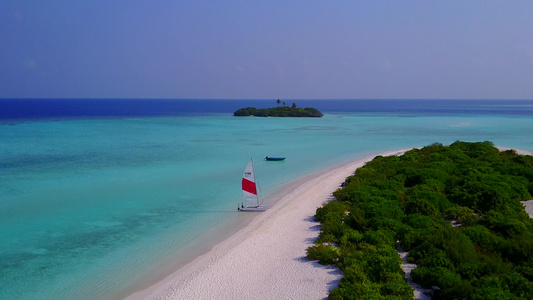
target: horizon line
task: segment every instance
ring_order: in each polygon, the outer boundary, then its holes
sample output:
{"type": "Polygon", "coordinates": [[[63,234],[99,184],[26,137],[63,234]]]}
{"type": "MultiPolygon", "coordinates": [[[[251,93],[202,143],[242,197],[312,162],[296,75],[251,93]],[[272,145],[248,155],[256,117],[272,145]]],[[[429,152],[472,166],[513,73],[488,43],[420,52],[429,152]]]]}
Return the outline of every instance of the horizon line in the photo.
{"type": "Polygon", "coordinates": [[[342,101],[347,100],[421,100],[435,101],[444,100],[449,101],[474,100],[484,100],[507,101],[511,100],[522,101],[531,101],[533,98],[186,98],[180,97],[176,98],[160,97],[0,97],[0,100],[46,100],[53,99],[68,100],[66,99],[75,100],[110,100],[114,99],[121,100],[201,100],[227,100],[248,101],[283,100],[308,100],[312,101],[329,100],[338,100],[342,101]]]}

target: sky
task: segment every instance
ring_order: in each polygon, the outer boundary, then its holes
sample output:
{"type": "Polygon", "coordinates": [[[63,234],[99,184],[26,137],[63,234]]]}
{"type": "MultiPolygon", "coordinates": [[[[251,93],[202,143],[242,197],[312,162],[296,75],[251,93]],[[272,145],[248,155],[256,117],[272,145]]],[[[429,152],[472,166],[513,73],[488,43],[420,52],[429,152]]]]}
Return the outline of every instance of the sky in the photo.
{"type": "Polygon", "coordinates": [[[257,1],[253,0],[144,0],[89,0],[0,0],[0,98],[106,98],[321,99],[533,99],[533,0],[438,0],[306,1],[284,0],[257,1]]]}

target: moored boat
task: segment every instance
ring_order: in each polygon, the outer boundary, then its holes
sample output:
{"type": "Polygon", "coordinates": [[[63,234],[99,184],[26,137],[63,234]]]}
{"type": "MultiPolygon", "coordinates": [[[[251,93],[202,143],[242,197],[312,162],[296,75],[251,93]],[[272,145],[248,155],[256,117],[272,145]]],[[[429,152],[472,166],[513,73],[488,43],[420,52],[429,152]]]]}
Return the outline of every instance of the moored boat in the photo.
{"type": "Polygon", "coordinates": [[[285,160],[285,157],[273,157],[267,156],[266,155],[265,160],[270,161],[281,161],[285,160]]]}

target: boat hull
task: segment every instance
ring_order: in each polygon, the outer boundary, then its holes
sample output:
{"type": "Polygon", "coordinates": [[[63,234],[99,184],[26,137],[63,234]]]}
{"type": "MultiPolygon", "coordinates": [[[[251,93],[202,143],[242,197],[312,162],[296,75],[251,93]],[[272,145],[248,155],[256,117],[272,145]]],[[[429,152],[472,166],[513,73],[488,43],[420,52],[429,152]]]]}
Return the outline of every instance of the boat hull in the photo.
{"type": "Polygon", "coordinates": [[[257,207],[240,207],[239,206],[238,211],[247,212],[262,212],[267,210],[267,207],[265,206],[259,206],[257,207]]]}
{"type": "Polygon", "coordinates": [[[285,160],[285,157],[267,157],[269,156],[265,157],[265,160],[270,161],[281,161],[285,160]]]}

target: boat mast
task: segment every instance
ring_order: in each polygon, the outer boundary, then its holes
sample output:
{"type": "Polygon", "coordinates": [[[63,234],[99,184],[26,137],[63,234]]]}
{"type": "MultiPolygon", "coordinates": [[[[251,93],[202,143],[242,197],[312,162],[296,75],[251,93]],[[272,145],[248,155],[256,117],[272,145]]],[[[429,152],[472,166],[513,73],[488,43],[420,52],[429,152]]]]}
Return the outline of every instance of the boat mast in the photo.
{"type": "MultiPolygon", "coordinates": [[[[256,187],[256,191],[258,186],[260,190],[260,188],[259,185],[258,185],[255,173],[255,169],[253,161],[253,160],[251,157],[252,171],[254,175],[254,183],[256,187]]],[[[260,195],[256,194],[256,198],[257,206],[260,206],[259,200],[259,196],[260,195]]],[[[261,192],[262,194],[262,191],[261,192]]]]}

